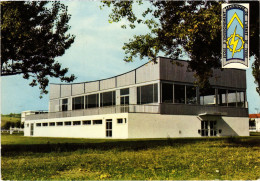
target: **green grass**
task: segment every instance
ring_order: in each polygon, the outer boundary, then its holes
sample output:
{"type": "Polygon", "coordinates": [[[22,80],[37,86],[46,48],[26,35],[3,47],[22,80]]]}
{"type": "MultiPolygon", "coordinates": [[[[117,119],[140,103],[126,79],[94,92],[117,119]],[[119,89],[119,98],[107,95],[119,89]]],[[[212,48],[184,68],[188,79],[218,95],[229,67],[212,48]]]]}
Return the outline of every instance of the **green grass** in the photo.
{"type": "Polygon", "coordinates": [[[260,136],[244,137],[181,139],[146,139],[124,140],[84,139],[58,138],[40,138],[24,137],[21,135],[9,135],[5,134],[1,136],[2,146],[2,179],[7,180],[78,180],[106,180],[110,179],[117,180],[164,180],[168,179],[179,180],[195,179],[200,180],[212,180],[216,179],[235,180],[255,180],[260,178],[260,157],[259,153],[260,149],[260,136]]]}
{"type": "Polygon", "coordinates": [[[7,121],[17,123],[15,122],[21,121],[21,118],[13,117],[11,117],[7,115],[1,115],[1,127],[5,125],[7,121]]]}
{"type": "Polygon", "coordinates": [[[250,132],[250,136],[260,136],[260,132],[250,132]]]}

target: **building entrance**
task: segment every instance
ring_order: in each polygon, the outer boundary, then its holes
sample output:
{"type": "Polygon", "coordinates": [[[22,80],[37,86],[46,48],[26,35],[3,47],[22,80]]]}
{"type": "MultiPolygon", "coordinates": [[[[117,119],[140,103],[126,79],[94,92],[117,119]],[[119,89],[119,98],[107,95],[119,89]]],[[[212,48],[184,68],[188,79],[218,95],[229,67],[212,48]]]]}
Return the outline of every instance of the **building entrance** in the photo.
{"type": "Polygon", "coordinates": [[[216,122],[216,121],[203,120],[202,122],[201,120],[201,136],[215,136],[217,135],[216,122]]]}

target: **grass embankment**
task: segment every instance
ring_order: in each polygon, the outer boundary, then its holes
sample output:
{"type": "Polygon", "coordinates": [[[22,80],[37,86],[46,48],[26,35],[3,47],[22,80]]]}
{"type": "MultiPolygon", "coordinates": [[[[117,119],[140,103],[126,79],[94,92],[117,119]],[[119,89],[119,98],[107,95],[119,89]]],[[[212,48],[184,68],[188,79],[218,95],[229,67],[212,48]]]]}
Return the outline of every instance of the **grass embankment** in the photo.
{"type": "Polygon", "coordinates": [[[8,121],[14,123],[22,121],[21,120],[21,118],[15,117],[11,117],[7,115],[1,115],[1,127],[3,127],[8,121]]]}
{"type": "Polygon", "coordinates": [[[157,180],[176,179],[180,180],[193,179],[205,179],[209,180],[218,179],[252,180],[260,178],[260,160],[259,156],[260,146],[260,136],[236,138],[217,138],[195,139],[164,139],[146,140],[148,139],[128,140],[78,139],[56,138],[38,138],[24,137],[20,135],[2,135],[2,179],[9,180],[34,180],[39,179],[43,180],[56,179],[76,180],[99,179],[115,179],[126,180],[138,179],[143,180],[150,179],[157,180]]]}

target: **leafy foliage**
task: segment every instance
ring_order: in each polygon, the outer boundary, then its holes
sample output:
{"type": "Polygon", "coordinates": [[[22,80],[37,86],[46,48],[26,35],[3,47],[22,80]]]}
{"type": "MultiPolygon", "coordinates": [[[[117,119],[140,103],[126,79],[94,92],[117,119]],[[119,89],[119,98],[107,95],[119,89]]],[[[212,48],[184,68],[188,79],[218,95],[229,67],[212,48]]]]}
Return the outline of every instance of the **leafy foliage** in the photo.
{"type": "Polygon", "coordinates": [[[70,82],[75,79],[75,75],[67,76],[64,75],[68,72],[68,68],[61,68],[61,64],[55,61],[55,57],[62,56],[75,40],[74,35],[66,34],[70,27],[68,24],[70,17],[67,11],[67,7],[56,1],[50,5],[49,2],[43,1],[31,1],[33,2],[25,1],[14,2],[1,2],[1,7],[2,11],[1,16],[1,33],[2,31],[1,39],[2,43],[1,44],[1,75],[6,76],[10,75],[23,74],[23,78],[27,79],[32,78],[31,86],[36,86],[39,82],[39,88],[41,89],[41,93],[47,93],[46,86],[47,88],[49,82],[48,77],[54,77],[59,78],[63,81],[70,82]]]}
{"type": "MultiPolygon", "coordinates": [[[[114,1],[110,2],[104,1],[103,6],[107,6],[111,8],[112,12],[109,16],[109,22],[118,22],[125,18],[129,22],[128,26],[133,29],[139,24],[144,24],[149,28],[150,32],[144,35],[136,35],[127,43],[125,43],[123,48],[126,54],[124,60],[128,62],[133,61],[134,58],[138,56],[141,58],[148,57],[152,59],[156,57],[161,52],[165,54],[165,56],[175,59],[180,58],[185,53],[190,59],[188,69],[196,72],[194,76],[197,78],[197,84],[201,87],[208,87],[209,83],[208,79],[213,76],[212,68],[221,68],[221,2],[209,1],[150,1],[150,6],[143,12],[142,17],[137,17],[133,8],[135,1],[114,1]]],[[[255,56],[256,60],[253,67],[253,73],[259,88],[260,82],[259,63],[258,59],[259,55],[259,2],[254,2],[242,2],[250,4],[250,56],[255,56]]],[[[137,5],[142,5],[142,1],[136,1],[137,5]]],[[[123,24],[122,28],[126,28],[127,26],[123,24]]]]}

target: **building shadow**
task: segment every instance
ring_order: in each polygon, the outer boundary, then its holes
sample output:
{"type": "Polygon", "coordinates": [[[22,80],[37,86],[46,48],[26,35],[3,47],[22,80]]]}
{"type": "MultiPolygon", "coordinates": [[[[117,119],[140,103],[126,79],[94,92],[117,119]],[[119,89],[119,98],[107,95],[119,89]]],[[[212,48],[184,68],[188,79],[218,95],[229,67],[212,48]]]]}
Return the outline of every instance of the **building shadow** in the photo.
{"type": "Polygon", "coordinates": [[[134,151],[145,150],[165,146],[169,146],[175,148],[179,148],[184,146],[188,144],[194,146],[198,143],[208,144],[211,141],[224,142],[227,144],[216,144],[224,147],[229,146],[233,147],[236,146],[252,147],[256,146],[260,147],[259,138],[253,137],[255,138],[245,137],[227,137],[223,138],[215,137],[207,137],[205,138],[179,138],[157,139],[143,139],[137,140],[139,139],[131,140],[112,140],[96,143],[89,143],[87,138],[85,143],[54,143],[46,142],[46,144],[22,144],[6,145],[2,145],[2,156],[8,157],[13,156],[21,155],[29,152],[34,153],[47,153],[54,152],[58,153],[65,152],[71,152],[79,150],[91,150],[104,151],[108,150],[123,151],[134,151]]]}

